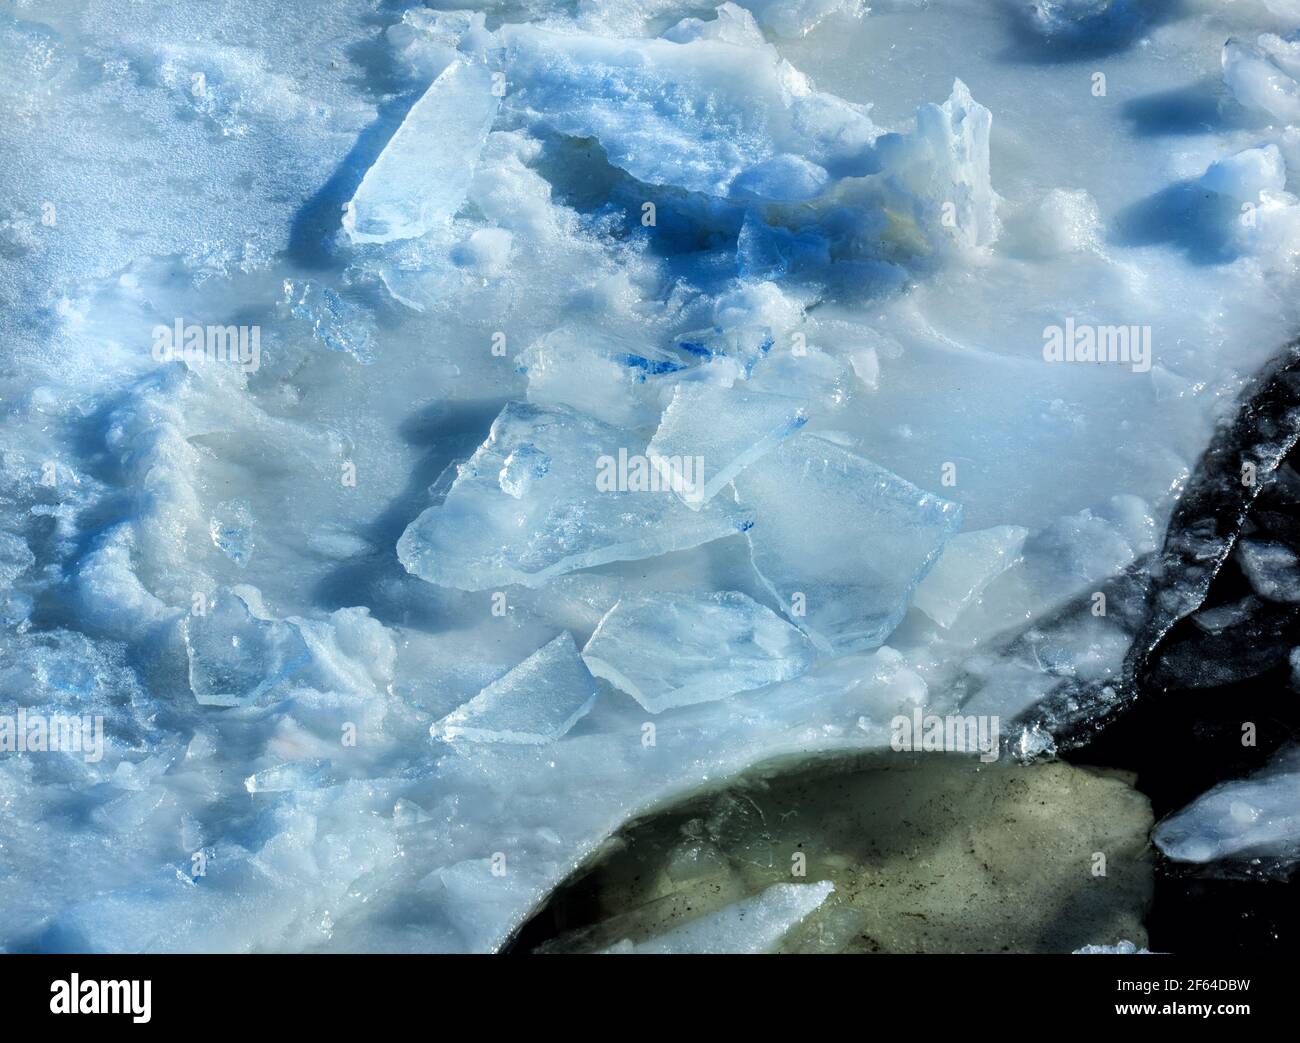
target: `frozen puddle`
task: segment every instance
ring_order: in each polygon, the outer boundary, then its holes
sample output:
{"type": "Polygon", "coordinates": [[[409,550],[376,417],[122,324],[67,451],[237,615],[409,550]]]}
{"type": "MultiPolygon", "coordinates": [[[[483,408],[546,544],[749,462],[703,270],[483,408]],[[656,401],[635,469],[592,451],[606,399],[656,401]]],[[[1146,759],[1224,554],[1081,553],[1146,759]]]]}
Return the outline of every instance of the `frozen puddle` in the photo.
{"type": "MultiPolygon", "coordinates": [[[[1300,169],[1294,11],[1279,3],[1189,3],[1146,20],[1128,4],[802,3],[584,7],[374,11],[372,3],[223,5],[221,15],[106,0],[0,15],[5,204],[0,216],[0,394],[0,950],[495,950],[623,823],[762,764],[889,747],[896,722],[973,715],[1026,753],[1050,747],[1050,735],[1019,739],[1015,724],[1062,676],[1106,688],[1132,639],[1109,583],[1156,549],[1200,454],[1249,381],[1297,331],[1300,169]],[[1015,658],[1005,639],[1104,589],[1112,595],[1086,625],[1015,658]],[[47,748],[70,714],[85,722],[74,750],[47,748]]],[[[1261,589],[1287,589],[1295,561],[1267,545],[1245,550],[1261,589]]],[[[1194,852],[1234,846],[1222,830],[1194,852]]]]}

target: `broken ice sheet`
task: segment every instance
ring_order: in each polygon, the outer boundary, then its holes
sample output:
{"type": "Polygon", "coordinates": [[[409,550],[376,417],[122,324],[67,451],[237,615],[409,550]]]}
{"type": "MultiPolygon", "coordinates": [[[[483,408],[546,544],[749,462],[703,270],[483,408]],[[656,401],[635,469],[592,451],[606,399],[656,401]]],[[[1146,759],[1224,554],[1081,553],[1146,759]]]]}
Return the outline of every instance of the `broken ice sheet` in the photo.
{"type": "Polygon", "coordinates": [[[418,237],[453,216],[465,198],[477,161],[501,102],[487,67],[457,58],[434,81],[416,103],[368,171],[344,211],[343,228],[354,243],[378,243],[418,237]]]}
{"type": "Polygon", "coordinates": [[[463,590],[490,590],[512,583],[538,587],[554,576],[614,561],[644,558],[699,545],[746,529],[750,514],[721,497],[695,512],[667,489],[638,490],[626,461],[641,455],[634,435],[568,408],[509,403],[494,422],[487,439],[462,467],[442,503],[427,509],[409,525],[398,542],[398,557],[407,570],[431,583],[463,590]],[[520,467],[518,453],[537,463],[545,456],[546,467],[520,467]]]}
{"type": "Polygon", "coordinates": [[[773,951],[789,931],[821,906],[834,891],[834,885],[828,880],[805,884],[774,884],[757,895],[691,921],[664,934],[640,943],[625,940],[605,951],[611,954],[759,954],[773,951]]]}
{"type": "MultiPolygon", "coordinates": [[[[939,249],[951,201],[961,230],[994,228],[979,110],[962,100],[900,144],[846,139],[841,154],[796,119],[844,107],[805,93],[735,10],[647,42],[687,8],[633,22],[632,4],[494,5],[492,24],[544,16],[558,43],[599,57],[576,68],[506,64],[509,127],[488,136],[459,218],[416,239],[336,252],[339,209],[382,141],[395,90],[426,87],[465,42],[453,15],[431,49],[384,27],[373,0],[338,0],[329,19],[288,17],[243,4],[236,19],[195,19],[189,4],[97,0],[71,40],[26,22],[0,29],[0,80],[14,86],[0,227],[4,299],[32,305],[0,314],[26,363],[8,372],[0,526],[31,544],[8,558],[31,612],[45,650],[0,633],[0,672],[20,694],[28,673],[80,699],[86,666],[67,650],[67,635],[84,628],[97,657],[136,664],[156,659],[155,626],[99,632],[130,601],[129,576],[164,614],[188,613],[190,592],[211,587],[204,568],[231,569],[209,543],[215,504],[246,497],[258,517],[257,548],[243,573],[311,639],[314,662],[278,690],[370,686],[354,659],[325,670],[311,625],[339,601],[371,606],[398,649],[387,716],[328,778],[258,796],[267,829],[247,830],[239,781],[297,756],[264,753],[317,729],[337,752],[337,711],[304,695],[258,720],[173,699],[173,676],[185,691],[185,650],[161,677],[120,666],[133,714],[163,737],[198,716],[216,751],[156,778],[138,795],[160,822],[65,874],[69,798],[98,801],[93,790],[34,784],[31,761],[0,758],[0,798],[19,818],[0,824],[0,849],[25,851],[17,873],[0,874],[1,947],[22,946],[39,923],[94,948],[487,948],[499,946],[554,885],[625,819],[755,762],[876,739],[854,725],[864,706],[946,695],[942,660],[907,646],[894,683],[818,706],[809,693],[833,664],[822,663],[789,683],[661,714],[657,748],[640,746],[646,711],[631,698],[609,699],[556,744],[442,743],[435,771],[423,730],[488,684],[482,663],[520,661],[580,615],[531,590],[532,615],[489,616],[486,599],[385,575],[377,556],[421,508],[409,503],[447,461],[468,459],[489,424],[477,403],[517,397],[531,380],[485,350],[489,330],[508,331],[512,352],[563,326],[644,331],[648,343],[719,327],[686,373],[613,372],[628,398],[605,394],[581,359],[532,404],[565,404],[635,434],[642,453],[663,413],[658,390],[707,368],[751,375],[743,390],[808,394],[818,423],[845,393],[841,442],[924,484],[938,460],[965,460],[959,493],[974,528],[1019,522],[1038,532],[1123,489],[1142,494],[1161,526],[1210,430],[1240,385],[1295,328],[1289,274],[1248,256],[1231,265],[1192,264],[1162,241],[1127,247],[1107,234],[1119,209],[1248,146],[1276,142],[1289,168],[1295,147],[1257,112],[1248,128],[1219,120],[1180,135],[1229,32],[1252,41],[1271,27],[1262,4],[1196,5],[1104,64],[1127,104],[1101,104],[1080,90],[1078,63],[1025,63],[1001,16],[965,3],[895,4],[857,26],[847,17],[781,49],[819,81],[897,123],[955,73],[969,77],[1002,129],[992,148],[1008,206],[1031,206],[1062,184],[1090,193],[1102,228],[1078,230],[1070,208],[1049,208],[1043,247],[1027,260],[976,234],[976,257],[939,249]],[[304,320],[264,330],[278,351],[245,387],[195,377],[202,396],[162,393],[145,405],[132,387],[148,356],[134,345],[139,301],[168,315],[237,314],[305,274],[363,312],[351,317],[314,293],[304,320]],[[184,75],[168,91],[136,82],[163,40],[248,57],[248,69],[285,77],[264,113],[234,112],[255,133],[221,139],[176,111],[184,75]],[[1151,376],[1040,364],[1038,331],[1068,315],[1094,322],[1153,322],[1157,339],[1151,376]],[[183,891],[155,888],[156,871],[175,860],[175,825],[186,810],[202,821],[205,845],[254,847],[183,891]],[[777,323],[748,300],[725,306],[738,257],[750,274],[797,279],[817,308],[777,323]],[[640,175],[701,177],[727,196],[693,201],[610,170],[599,142],[556,139],[557,123],[576,113],[640,175]],[[358,346],[379,319],[384,341],[369,371],[285,355],[305,337],[358,346]],[[408,273],[424,316],[350,290],[345,265],[408,273]],[[844,271],[884,253],[908,288],[898,298],[838,297],[844,271]],[[429,858],[394,858],[389,811],[400,797],[428,810],[429,858]],[[824,316],[837,314],[900,345],[849,369],[854,337],[826,338],[824,316]],[[10,449],[58,464],[58,486],[21,493],[9,470],[10,449]],[[99,527],[123,519],[137,531],[105,569],[83,553],[99,527]],[[440,867],[481,866],[463,889],[421,889],[403,873],[416,861],[420,880],[440,867]],[[882,199],[927,259],[914,267],[902,232],[881,243],[882,199]],[[339,487],[335,445],[358,452],[359,488],[339,487]],[[466,374],[458,384],[428,379],[431,347],[466,374]],[[638,225],[641,200],[660,200],[658,231],[638,225]],[[641,77],[629,110],[603,92],[641,77]],[[497,878],[479,861],[509,848],[510,872],[497,878]],[[792,357],[788,332],[808,327],[809,358],[792,357]],[[756,216],[739,252],[735,227],[751,206],[756,216]],[[339,925],[331,943],[316,930],[326,909],[339,925]],[[1064,120],[1043,98],[1079,98],[1064,120]],[[42,200],[57,201],[57,223],[43,224],[42,200]],[[96,75],[77,77],[87,47],[96,75]],[[660,53],[683,68],[653,68],[660,53]]],[[[509,511],[525,512],[557,473],[551,448],[525,437],[481,472],[509,511]]],[[[611,589],[578,583],[583,637],[627,589],[674,565],[636,561],[603,571],[611,589]]],[[[1001,706],[1051,680],[1038,662],[989,651],[986,677],[1001,706]]],[[[1069,523],[1046,552],[1106,540],[1095,562],[1106,570],[1128,553],[1097,526],[1069,523]]],[[[1273,193],[1280,164],[1251,182],[1225,163],[1209,181],[1230,193],[1273,193]]],[[[748,574],[748,546],[734,538],[673,557],[702,560],[735,548],[748,574]]],[[[1088,667],[1101,633],[1051,658],[1088,667]]],[[[698,588],[755,590],[702,568],[698,588]]],[[[982,596],[991,614],[1012,587],[1008,575],[982,596]]],[[[128,699],[94,682],[99,703],[125,709],[128,699]]],[[[480,27],[476,54],[501,43],[480,27]]],[[[1260,235],[1282,228],[1261,209],[1260,235]]],[[[141,723],[135,747],[159,745],[141,723]]]]}
{"type": "Polygon", "coordinates": [[[945,629],[951,627],[963,610],[977,598],[994,578],[1018,561],[1029,530],[1018,526],[998,526],[992,528],[959,534],[948,543],[934,567],[917,586],[912,603],[945,629]]]}
{"type": "Polygon", "coordinates": [[[593,707],[598,691],[597,684],[579,655],[572,635],[565,631],[466,703],[434,725],[430,733],[447,741],[498,742],[539,745],[553,742],[565,735],[593,707]]]}
{"type": "Polygon", "coordinates": [[[608,612],[581,654],[591,671],[634,697],[645,708],[655,714],[673,707],[726,698],[733,694],[797,677],[811,666],[816,653],[806,636],[758,602],[736,591],[706,594],[654,594],[623,598],[608,612]]]}
{"type": "Polygon", "coordinates": [[[198,703],[213,706],[232,706],[252,704],[283,679],[305,665],[310,658],[307,646],[297,628],[292,623],[255,618],[244,598],[233,591],[223,588],[207,601],[201,614],[192,613],[184,618],[180,625],[188,660],[190,687],[198,703]]]}
{"type": "Polygon", "coordinates": [[[744,468],[805,425],[807,418],[805,405],[798,399],[781,395],[750,392],[703,383],[679,384],[646,453],[686,504],[696,509],[716,495],[744,468]]]}
{"type": "Polygon", "coordinates": [[[748,533],[754,567],[788,616],[822,645],[839,651],[862,650],[880,645],[903,617],[913,591],[961,524],[961,506],[928,493],[862,456],[806,432],[791,439],[740,474],[735,481],[739,503],[755,512],[755,523],[748,533]]]}

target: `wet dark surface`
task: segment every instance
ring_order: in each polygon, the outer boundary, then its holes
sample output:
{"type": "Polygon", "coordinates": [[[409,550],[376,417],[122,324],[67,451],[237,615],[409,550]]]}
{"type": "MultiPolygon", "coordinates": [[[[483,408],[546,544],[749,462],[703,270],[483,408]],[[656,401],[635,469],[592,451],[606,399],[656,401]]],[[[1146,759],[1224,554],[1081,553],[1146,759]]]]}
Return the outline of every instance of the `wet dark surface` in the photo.
{"type": "MultiPolygon", "coordinates": [[[[1285,599],[1286,591],[1255,589],[1241,564],[1239,540],[1268,541],[1300,553],[1300,452],[1294,448],[1299,380],[1293,352],[1202,462],[1194,494],[1184,498],[1170,529],[1165,553],[1229,537],[1230,550],[1216,565],[1199,609],[1168,622],[1155,618],[1147,627],[1151,647],[1135,646],[1127,709],[1104,729],[1087,733],[1066,756],[1075,763],[1112,766],[1137,773],[1137,787],[1150,798],[1157,820],[1179,809],[1216,784],[1250,774],[1265,766],[1279,747],[1300,738],[1300,694],[1293,683],[1289,655],[1300,643],[1300,606],[1285,599]],[[1245,463],[1266,459],[1269,449],[1291,441],[1281,467],[1257,470],[1258,495],[1243,498],[1240,518],[1235,508],[1245,463]]],[[[1151,946],[1155,951],[1257,953],[1300,948],[1300,896],[1287,880],[1296,878],[1295,868],[1248,860],[1215,867],[1187,867],[1158,859],[1155,896],[1148,920],[1151,946]]],[[[1194,563],[1194,549],[1182,557],[1194,563]]]]}
{"type": "Polygon", "coordinates": [[[1152,820],[1149,806],[1126,775],[1054,762],[1024,766],[1008,760],[986,765],[970,755],[884,752],[826,759],[742,775],[720,791],[691,798],[625,827],[606,852],[560,887],[520,932],[511,952],[596,952],[627,938],[643,942],[778,884],[830,880],[836,889],[822,905],[789,931],[777,951],[807,953],[1068,952],[1099,940],[1142,939],[1142,917],[1152,898],[1153,857],[1146,839],[1152,820]],[[1105,877],[1092,873],[1094,852],[1106,854],[1105,877]]]}

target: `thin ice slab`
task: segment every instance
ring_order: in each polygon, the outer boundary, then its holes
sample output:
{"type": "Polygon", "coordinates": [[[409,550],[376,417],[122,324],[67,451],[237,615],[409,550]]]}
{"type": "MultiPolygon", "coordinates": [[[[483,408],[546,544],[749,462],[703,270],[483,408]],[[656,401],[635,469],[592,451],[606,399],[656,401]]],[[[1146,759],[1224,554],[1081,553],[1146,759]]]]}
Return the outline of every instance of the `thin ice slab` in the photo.
{"type": "Polygon", "coordinates": [[[748,533],[754,567],[788,615],[822,645],[841,651],[869,649],[880,645],[903,618],[910,596],[961,524],[961,506],[926,492],[866,458],[806,432],[790,440],[739,475],[735,483],[740,504],[753,510],[757,520],[748,533]]]}
{"type": "Polygon", "coordinates": [[[951,627],[964,610],[976,601],[991,581],[1019,561],[1028,532],[1025,527],[1004,525],[957,535],[944,549],[940,559],[917,587],[912,603],[945,629],[951,627]]]}
{"type": "Polygon", "coordinates": [[[646,453],[686,504],[696,509],[717,495],[738,473],[803,427],[807,420],[806,404],[797,398],[782,395],[743,391],[706,383],[679,384],[646,453]]]}
{"type": "Polygon", "coordinates": [[[465,199],[476,164],[501,102],[494,90],[491,73],[481,65],[457,59],[440,74],[413,107],[366,174],[351,201],[346,205],[342,225],[352,242],[379,243],[418,237],[453,216],[465,199]]]}
{"type": "Polygon", "coordinates": [[[661,593],[623,598],[607,613],[582,652],[589,669],[633,697],[653,714],[675,707],[716,700],[799,676],[810,667],[817,653],[807,637],[767,608],[738,591],[703,594],[661,593]]]}
{"type": "Polygon", "coordinates": [[[427,509],[409,526],[398,542],[398,556],[408,571],[434,584],[465,590],[495,590],[512,583],[536,587],[559,575],[620,560],[635,560],[692,547],[747,529],[751,515],[721,497],[695,512],[659,483],[629,432],[564,407],[510,403],[497,418],[486,441],[461,468],[443,503],[427,509]]]}
{"type": "Polygon", "coordinates": [[[571,635],[565,631],[435,725],[432,733],[448,741],[495,742],[541,745],[557,741],[592,709],[598,692],[597,683],[584,664],[571,635]]]}
{"type": "Polygon", "coordinates": [[[694,920],[665,934],[641,943],[621,942],[606,951],[612,954],[760,954],[772,952],[788,932],[821,906],[835,889],[830,880],[806,884],[775,884],[755,896],[694,920]]]}
{"type": "Polygon", "coordinates": [[[685,368],[685,364],[655,349],[622,341],[580,324],[551,331],[532,344],[519,356],[518,367],[528,378],[527,400],[537,406],[566,406],[615,426],[640,427],[655,423],[661,411],[658,382],[685,368]]]}

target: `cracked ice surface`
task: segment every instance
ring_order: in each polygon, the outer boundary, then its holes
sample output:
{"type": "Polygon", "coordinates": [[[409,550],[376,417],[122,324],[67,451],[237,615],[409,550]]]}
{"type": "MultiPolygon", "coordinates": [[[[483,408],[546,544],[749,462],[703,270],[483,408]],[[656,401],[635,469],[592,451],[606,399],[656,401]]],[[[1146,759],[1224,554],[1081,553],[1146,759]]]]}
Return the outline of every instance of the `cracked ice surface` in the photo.
{"type": "MultiPolygon", "coordinates": [[[[990,654],[991,640],[1093,590],[1152,550],[1215,423],[1296,325],[1300,142],[1294,122],[1294,11],[1286,4],[1184,5],[1157,18],[1122,0],[1025,5],[758,2],[705,12],[686,4],[508,5],[455,13],[367,0],[267,5],[63,0],[1,12],[0,396],[0,718],[103,717],[100,755],[0,750],[0,948],[115,950],[493,950],[621,823],[762,763],[886,745],[895,713],[950,711],[969,695],[949,683],[960,667],[993,680],[973,695],[982,712],[1014,716],[1050,687],[1042,670],[1104,680],[1127,646],[1104,618],[1028,666],[990,654]],[[1122,327],[1139,353],[1117,362],[1048,361],[1045,334],[1069,328],[1114,345],[1122,327]],[[696,459],[703,503],[686,502],[651,459],[696,459]],[[659,712],[588,671],[578,648],[620,672],[659,712]],[[1074,53],[1104,55],[1105,93],[1080,74],[1074,53]],[[193,328],[196,350],[159,356],[155,345],[193,328]]],[[[1244,545],[1260,590],[1289,588],[1294,561],[1244,545]]]]}

